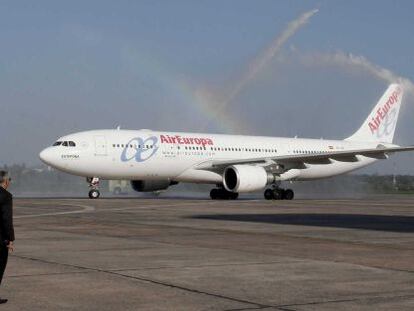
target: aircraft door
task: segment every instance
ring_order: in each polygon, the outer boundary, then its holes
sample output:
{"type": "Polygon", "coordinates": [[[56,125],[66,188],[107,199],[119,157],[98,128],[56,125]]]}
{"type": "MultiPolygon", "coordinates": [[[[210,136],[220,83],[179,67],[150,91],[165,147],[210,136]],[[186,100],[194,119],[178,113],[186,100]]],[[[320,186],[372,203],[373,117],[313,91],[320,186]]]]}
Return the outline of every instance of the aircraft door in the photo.
{"type": "Polygon", "coordinates": [[[98,156],[106,156],[107,154],[107,145],[105,136],[95,136],[95,155],[98,156]]]}

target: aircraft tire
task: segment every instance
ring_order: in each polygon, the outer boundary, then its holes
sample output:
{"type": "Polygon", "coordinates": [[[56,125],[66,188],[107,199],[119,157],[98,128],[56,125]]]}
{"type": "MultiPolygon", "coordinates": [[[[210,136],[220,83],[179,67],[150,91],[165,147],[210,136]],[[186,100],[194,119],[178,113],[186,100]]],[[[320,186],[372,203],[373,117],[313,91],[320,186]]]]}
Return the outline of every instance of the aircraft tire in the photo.
{"type": "Polygon", "coordinates": [[[219,192],[218,194],[219,190],[215,188],[211,190],[210,193],[210,198],[213,200],[217,200],[219,197],[219,192]]]}
{"type": "Polygon", "coordinates": [[[92,199],[98,199],[100,197],[100,193],[99,190],[95,189],[93,189],[89,191],[89,198],[92,199]]]}
{"type": "Polygon", "coordinates": [[[274,200],[279,200],[283,199],[283,190],[281,189],[276,189],[272,190],[272,195],[274,200]]]}
{"type": "Polygon", "coordinates": [[[273,198],[273,193],[272,189],[266,189],[264,192],[264,198],[267,200],[272,200],[273,198]]]}
{"type": "Polygon", "coordinates": [[[215,188],[210,191],[210,198],[213,200],[235,200],[237,199],[239,194],[237,193],[229,192],[223,189],[219,189],[215,188]]]}
{"type": "Polygon", "coordinates": [[[284,190],[283,197],[284,200],[292,200],[294,198],[294,194],[293,190],[289,189],[285,189],[287,190],[284,190]]]}

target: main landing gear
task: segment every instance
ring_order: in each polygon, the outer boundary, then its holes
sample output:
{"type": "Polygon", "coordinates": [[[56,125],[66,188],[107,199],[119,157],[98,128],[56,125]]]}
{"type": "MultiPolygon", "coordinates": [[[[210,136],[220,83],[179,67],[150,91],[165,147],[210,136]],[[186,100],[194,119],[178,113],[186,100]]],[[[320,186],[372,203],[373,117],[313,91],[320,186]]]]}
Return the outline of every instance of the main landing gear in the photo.
{"type": "Polygon", "coordinates": [[[266,200],[291,200],[294,198],[294,194],[293,190],[289,189],[284,189],[277,187],[273,188],[270,188],[265,190],[264,192],[264,196],[266,200]]]}
{"type": "Polygon", "coordinates": [[[88,181],[90,190],[89,192],[89,198],[92,199],[96,199],[100,197],[99,184],[99,179],[98,177],[94,177],[92,178],[87,178],[87,183],[88,181]]]}
{"type": "Polygon", "coordinates": [[[216,188],[211,190],[210,195],[211,199],[216,200],[236,200],[238,197],[238,193],[229,192],[223,188],[216,188]]]}

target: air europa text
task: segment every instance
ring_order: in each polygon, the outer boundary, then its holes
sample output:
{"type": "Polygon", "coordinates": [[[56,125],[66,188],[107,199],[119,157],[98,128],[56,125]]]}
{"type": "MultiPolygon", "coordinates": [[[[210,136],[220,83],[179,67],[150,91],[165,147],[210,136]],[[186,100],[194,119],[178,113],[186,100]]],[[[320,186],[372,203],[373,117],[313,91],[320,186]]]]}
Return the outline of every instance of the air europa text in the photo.
{"type": "Polygon", "coordinates": [[[214,144],[213,140],[209,138],[189,137],[185,137],[178,135],[171,136],[169,135],[160,135],[160,136],[161,143],[174,144],[191,144],[204,145],[202,146],[209,145],[214,145],[214,144]]]}

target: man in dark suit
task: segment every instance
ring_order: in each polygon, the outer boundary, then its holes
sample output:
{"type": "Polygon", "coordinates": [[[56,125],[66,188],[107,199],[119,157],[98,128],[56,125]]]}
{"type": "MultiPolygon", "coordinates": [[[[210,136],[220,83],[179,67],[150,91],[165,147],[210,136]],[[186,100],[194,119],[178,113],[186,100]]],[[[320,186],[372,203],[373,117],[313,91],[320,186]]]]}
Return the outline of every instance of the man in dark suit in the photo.
{"type": "MultiPolygon", "coordinates": [[[[6,171],[0,171],[0,285],[2,280],[3,276],[7,263],[8,257],[8,253],[14,251],[14,247],[13,242],[15,238],[14,235],[12,203],[12,196],[7,190],[10,184],[11,180],[6,171]]],[[[7,299],[0,299],[0,304],[3,304],[7,302],[7,299]]]]}

